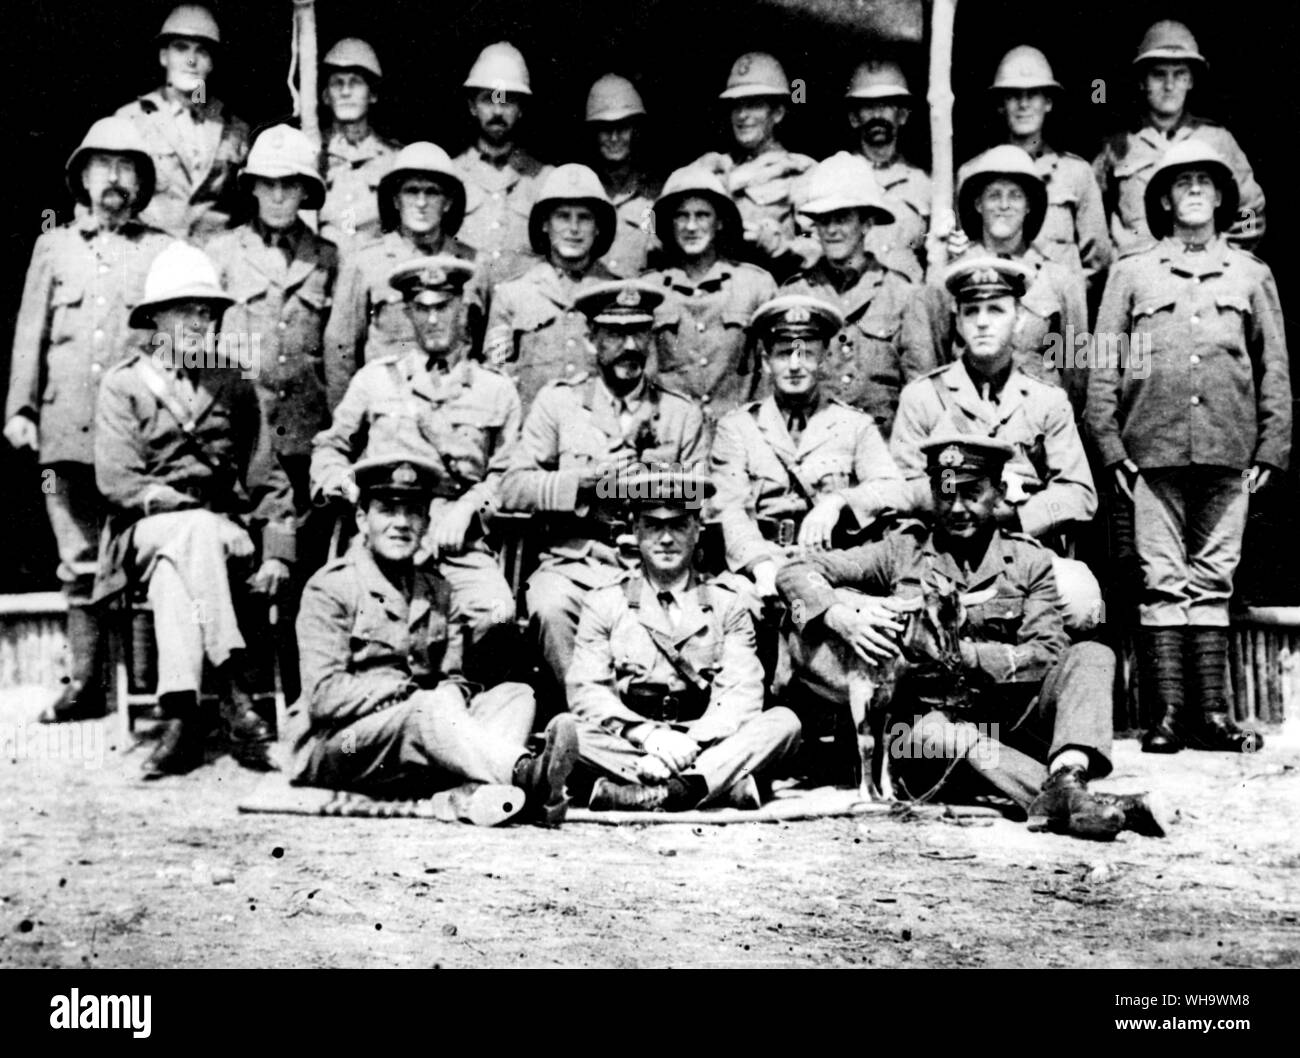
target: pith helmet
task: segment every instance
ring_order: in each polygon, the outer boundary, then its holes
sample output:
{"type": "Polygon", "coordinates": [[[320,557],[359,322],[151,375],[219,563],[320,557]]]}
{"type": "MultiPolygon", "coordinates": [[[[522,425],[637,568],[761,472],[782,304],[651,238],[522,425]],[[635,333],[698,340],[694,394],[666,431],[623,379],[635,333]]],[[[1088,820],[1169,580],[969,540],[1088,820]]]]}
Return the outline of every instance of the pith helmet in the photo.
{"type": "Polygon", "coordinates": [[[368,42],[358,38],[348,37],[339,40],[327,53],[322,62],[322,67],[338,69],[356,69],[364,71],[377,80],[382,78],[382,68],[375,50],[368,42]]]}
{"type": "Polygon", "coordinates": [[[997,69],[991,90],[1021,90],[1038,89],[1059,91],[1062,87],[1055,77],[1046,56],[1039,49],[1025,45],[1010,49],[1003,57],[997,69]]]}
{"type": "Polygon", "coordinates": [[[859,155],[841,151],[818,164],[810,174],[800,212],[812,216],[818,216],[846,209],[856,209],[866,213],[872,222],[878,224],[891,224],[895,219],[895,214],[886,203],[869,163],[859,155]]]}
{"type": "Polygon", "coordinates": [[[308,137],[298,129],[282,124],[267,129],[258,136],[250,150],[246,164],[240,175],[240,183],[247,191],[254,177],[273,179],[297,177],[305,183],[308,191],[301,208],[310,210],[319,209],[325,198],[325,185],[316,168],[317,155],[308,137]]]}
{"type": "Polygon", "coordinates": [[[656,229],[662,242],[667,246],[672,242],[673,213],[684,198],[696,196],[704,198],[712,203],[722,223],[722,229],[719,239],[719,251],[727,257],[743,240],[743,224],[739,209],[719,179],[712,171],[699,166],[690,166],[675,171],[667,178],[660,195],[653,207],[656,229]]]}
{"type": "Polygon", "coordinates": [[[779,61],[772,55],[760,52],[751,52],[742,55],[733,62],[725,88],[718,97],[725,100],[749,97],[767,97],[774,96],[789,97],[791,89],[788,79],[779,61]]]}
{"type": "Polygon", "coordinates": [[[897,63],[887,60],[869,60],[858,65],[853,72],[845,93],[845,98],[862,100],[893,99],[911,100],[911,92],[905,76],[897,63]]]}
{"type": "Polygon", "coordinates": [[[622,121],[632,117],[644,116],[646,111],[642,100],[633,83],[619,75],[607,74],[598,79],[592,86],[587,97],[585,121],[590,122],[609,122],[622,121]]]}
{"type": "Polygon", "coordinates": [[[528,68],[521,52],[509,42],[497,42],[484,48],[474,63],[464,84],[465,88],[495,90],[528,96],[532,95],[528,68]]]}
{"type": "Polygon", "coordinates": [[[434,177],[446,188],[450,201],[442,226],[444,235],[454,236],[461,226],[465,211],[466,195],[464,183],[447,152],[435,144],[423,140],[406,146],[397,153],[388,172],[381,178],[377,190],[381,227],[386,231],[393,230],[398,226],[399,216],[392,199],[402,180],[411,175],[425,175],[434,177]]]}
{"type": "Polygon", "coordinates": [[[1186,25],[1173,20],[1163,20],[1155,23],[1147,30],[1139,46],[1137,54],[1133,61],[1134,65],[1149,62],[1180,62],[1197,63],[1206,68],[1208,64],[1199,51],[1196,40],[1186,25]]]}
{"type": "Polygon", "coordinates": [[[199,39],[214,45],[220,45],[220,34],[218,25],[214,17],[206,7],[193,4],[183,4],[174,8],[164,22],[157,36],[160,42],[176,38],[199,39]]]}
{"type": "Polygon", "coordinates": [[[1173,227],[1173,215],[1161,206],[1161,198],[1168,193],[1178,172],[1193,168],[1207,170],[1222,195],[1222,203],[1215,215],[1216,231],[1226,232],[1236,220],[1239,201],[1239,188],[1231,169],[1219,154],[1206,142],[1189,138],[1169,147],[1162,156],[1144,192],[1147,223],[1154,237],[1160,239],[1170,235],[1173,227]]]}
{"type": "Polygon", "coordinates": [[[173,302],[197,300],[211,303],[218,313],[233,304],[233,300],[221,286],[215,265],[203,251],[184,242],[176,241],[161,251],[155,258],[146,276],[143,297],[130,314],[129,325],[134,328],[151,327],[154,310],[173,302]]]}
{"type": "Polygon", "coordinates": [[[108,117],[96,121],[87,132],[80,145],[70,156],[65,166],[65,177],[68,188],[74,199],[84,205],[89,205],[88,195],[82,183],[82,175],[90,154],[94,152],[109,152],[127,154],[135,160],[140,180],[139,192],[132,208],[137,213],[143,210],[152,197],[156,182],[155,167],[146,145],[134,123],[128,118],[108,117]]]}
{"type": "Polygon", "coordinates": [[[595,172],[585,165],[568,163],[553,169],[543,183],[530,212],[529,229],[531,247],[535,253],[547,257],[551,246],[543,227],[551,212],[557,205],[567,202],[578,202],[592,209],[597,219],[597,235],[592,253],[594,260],[602,257],[608,252],[615,238],[617,219],[616,211],[595,172]]]}
{"type": "Polygon", "coordinates": [[[963,230],[972,240],[979,241],[982,237],[982,221],[974,206],[986,186],[995,179],[1011,179],[1021,186],[1030,201],[1024,227],[1025,243],[1032,243],[1040,231],[1045,218],[1047,206],[1047,193],[1045,183],[1037,171],[1032,158],[1021,147],[1005,144],[987,150],[963,166],[958,194],[958,212],[963,230]]]}

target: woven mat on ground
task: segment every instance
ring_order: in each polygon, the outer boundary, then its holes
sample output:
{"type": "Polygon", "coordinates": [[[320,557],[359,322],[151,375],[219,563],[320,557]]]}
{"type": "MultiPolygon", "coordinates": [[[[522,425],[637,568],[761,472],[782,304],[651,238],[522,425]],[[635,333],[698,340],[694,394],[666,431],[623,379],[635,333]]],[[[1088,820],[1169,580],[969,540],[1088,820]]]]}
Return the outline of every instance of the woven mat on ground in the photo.
{"type": "MultiPolygon", "coordinates": [[[[781,822],[843,816],[888,816],[905,810],[921,817],[997,817],[1001,814],[991,807],[931,804],[911,806],[862,801],[856,790],[824,787],[811,789],[789,788],[778,790],[773,799],[758,810],[719,808],[668,813],[662,812],[593,811],[571,807],[566,818],[568,823],[625,824],[703,824],[714,825],[754,822],[781,822]]],[[[466,818],[467,810],[463,804],[453,803],[454,790],[425,800],[405,801],[379,800],[355,793],[290,786],[281,775],[271,776],[238,806],[240,812],[320,816],[378,818],[425,818],[449,821],[466,818]]],[[[488,815],[501,815],[499,822],[509,818],[513,787],[490,787],[499,810],[488,809],[488,815]]],[[[484,812],[480,803],[476,811],[484,812]]]]}

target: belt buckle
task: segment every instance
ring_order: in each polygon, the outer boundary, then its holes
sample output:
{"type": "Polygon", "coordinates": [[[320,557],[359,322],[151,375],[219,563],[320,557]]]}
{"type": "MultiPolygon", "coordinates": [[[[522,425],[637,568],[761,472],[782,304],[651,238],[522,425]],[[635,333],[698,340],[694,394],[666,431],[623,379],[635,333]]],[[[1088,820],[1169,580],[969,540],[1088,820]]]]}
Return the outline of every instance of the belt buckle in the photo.
{"type": "Polygon", "coordinates": [[[661,700],[661,722],[672,724],[677,722],[680,715],[680,695],[671,692],[664,695],[661,700]]]}
{"type": "Polygon", "coordinates": [[[781,546],[790,546],[794,544],[796,537],[796,533],[795,520],[791,518],[783,518],[778,520],[777,525],[777,543],[781,546]]]}

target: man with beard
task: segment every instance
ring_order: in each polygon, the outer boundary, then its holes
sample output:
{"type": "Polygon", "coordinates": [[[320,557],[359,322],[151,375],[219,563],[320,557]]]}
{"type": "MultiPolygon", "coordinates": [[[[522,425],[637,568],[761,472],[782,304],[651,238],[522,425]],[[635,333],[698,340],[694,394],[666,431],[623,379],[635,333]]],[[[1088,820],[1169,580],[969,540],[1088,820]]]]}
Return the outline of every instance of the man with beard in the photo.
{"type": "Polygon", "coordinates": [[[823,253],[817,263],[789,281],[784,289],[832,303],[840,310],[844,325],[832,341],[823,367],[827,394],[872,416],[882,436],[889,438],[902,385],[932,368],[938,362],[924,343],[914,350],[903,346],[903,318],[916,288],[904,273],[888,266],[867,249],[867,236],[877,222],[889,223],[894,216],[884,204],[868,164],[859,156],[842,152],[820,163],[810,175],[801,212],[811,217],[823,253]]]}
{"type": "Polygon", "coordinates": [[[638,159],[643,149],[638,145],[646,113],[641,97],[632,82],[613,74],[607,74],[591,85],[586,104],[586,125],[591,130],[594,149],[594,167],[617,213],[618,223],[614,243],[601,262],[619,278],[635,278],[645,270],[651,249],[656,245],[651,209],[659,189],[638,166],[638,159]]]}
{"type": "Polygon", "coordinates": [[[325,334],[324,373],[330,409],[336,408],[356,370],[364,363],[404,352],[416,337],[399,293],[387,282],[394,268],[418,255],[450,255],[474,262],[477,253],[457,238],[465,212],[465,186],[446,151],[431,142],[415,142],[400,150],[378,187],[380,221],[385,233],[379,240],[362,247],[343,262],[325,334]]]}
{"type": "Polygon", "coordinates": [[[441,468],[413,455],[377,453],[350,468],[358,490],[359,543],[317,572],[307,584],[298,624],[304,694],[289,714],[295,749],[290,781],[384,797],[422,798],[458,788],[465,797],[458,815],[470,822],[497,822],[502,815],[483,819],[474,803],[474,786],[513,786],[524,794],[523,817],[547,825],[560,825],[567,811],[566,780],[577,756],[576,724],[571,716],[557,716],[547,725],[545,747],[536,755],[525,748],[534,721],[534,694],[525,684],[505,682],[485,690],[464,678],[460,637],[450,633],[448,590],[437,569],[417,562],[441,468]]]}
{"type": "Polygon", "coordinates": [[[1047,258],[1081,273],[1090,287],[1099,293],[1114,253],[1094,172],[1085,160],[1069,153],[1057,153],[1044,139],[1045,120],[1061,90],[1044,53],[1027,45],[1008,50],[999,65],[990,91],[996,96],[999,110],[1006,123],[1008,142],[1023,149],[1033,158],[1047,188],[1048,206],[1043,226],[1035,242],[1047,258]]]}
{"type": "Polygon", "coordinates": [[[547,663],[561,688],[571,664],[581,602],[586,591],[615,582],[626,567],[620,548],[628,531],[624,501],[613,486],[626,464],[669,464],[679,469],[691,469],[705,457],[702,416],[694,402],[662,387],[645,374],[652,341],[653,311],[663,298],[660,289],[640,281],[618,280],[594,285],[577,296],[576,307],[590,319],[596,369],[568,374],[543,388],[525,418],[521,440],[501,487],[501,509],[536,513],[542,561],[527,583],[526,604],[547,663]]]}
{"type": "Polygon", "coordinates": [[[1216,122],[1190,114],[1186,104],[1197,79],[1205,76],[1208,67],[1191,32],[1180,22],[1165,20],[1152,25],[1145,34],[1133,63],[1144,110],[1135,126],[1110,137],[1093,163],[1115,244],[1121,254],[1150,246],[1154,240],[1147,226],[1144,191],[1167,147],[1193,138],[1207,144],[1227,163],[1240,190],[1238,214],[1224,233],[1235,246],[1253,250],[1265,234],[1265,199],[1248,159],[1231,133],[1216,122]]]}
{"type": "Polygon", "coordinates": [[[580,770],[594,777],[589,803],[593,810],[676,811],[716,805],[756,810],[762,802],[755,775],[789,754],[798,743],[801,725],[792,710],[779,706],[764,712],[763,671],[756,651],[754,629],[746,602],[736,592],[702,576],[693,566],[701,529],[701,509],[712,489],[703,477],[675,472],[643,471],[621,479],[618,486],[631,504],[640,565],[615,584],[591,591],[583,604],[572,665],[567,673],[568,703],[578,719],[580,770]]]}
{"type": "Polygon", "coordinates": [[[349,469],[354,461],[374,452],[410,452],[436,469],[428,536],[420,559],[434,558],[450,590],[449,617],[458,633],[467,631],[475,649],[467,652],[466,663],[489,662],[502,669],[501,657],[488,659],[489,650],[501,647],[500,631],[513,628],[515,601],[483,534],[497,503],[500,482],[519,434],[521,418],[518,395],[512,381],[470,359],[465,327],[463,291],[473,267],[459,258],[442,255],[415,258],[394,268],[388,281],[403,297],[416,339],[408,350],[367,363],[352,379],[328,429],[315,436],[311,470],[312,496],[318,503],[336,499],[355,504],[358,490],[349,469]]]}
{"type": "Polygon", "coordinates": [[[274,598],[288,580],[295,555],[295,525],[290,484],[274,452],[252,386],[214,344],[216,322],[233,301],[220,286],[214,266],[201,250],[176,242],[156,256],[130,323],[154,328],[153,351],[138,353],[106,373],[98,405],[94,448],[96,480],[110,508],[96,584],[96,601],[115,596],[134,582],[146,581],[156,643],[158,710],[165,719],[160,740],[144,767],[144,778],[186,773],[203,762],[204,734],[198,700],[206,660],[224,685],[219,717],[226,736],[244,754],[256,754],[271,732],[253,709],[245,638],[238,621],[236,584],[244,578],[253,592],[274,598]]]}
{"type": "Polygon", "coordinates": [[[714,174],[694,166],[672,173],[654,207],[654,227],[664,243],[665,267],[644,277],[648,283],[664,286],[665,300],[655,312],[655,332],[659,374],[665,385],[701,403],[710,441],[717,421],[756,392],[759,372],[748,353],[748,323],[760,306],[776,294],[776,286],[769,273],[754,265],[736,262],[734,255],[742,238],[742,224],[737,207],[714,174]]]}
{"type": "Polygon", "coordinates": [[[600,261],[613,244],[618,217],[596,174],[586,166],[570,163],[551,170],[541,188],[529,218],[530,241],[535,252],[545,258],[518,278],[501,284],[492,296],[484,348],[484,358],[516,382],[525,417],[539,391],[551,381],[584,375],[594,366],[593,351],[588,339],[588,319],[576,302],[589,287],[617,278],[600,261]]]}
{"type": "Polygon", "coordinates": [[[485,46],[472,67],[463,87],[468,90],[468,108],[476,128],[476,142],[456,158],[456,165],[465,182],[467,196],[463,237],[483,257],[480,263],[494,284],[516,277],[529,264],[531,210],[543,181],[551,171],[517,144],[518,127],[532,94],[529,73],[522,54],[507,41],[485,46]]]}
{"type": "Polygon", "coordinates": [[[140,219],[177,237],[201,245],[214,234],[229,227],[238,205],[237,175],[248,154],[250,133],[246,123],[225,111],[222,102],[208,95],[206,86],[221,38],[217,24],[210,12],[200,5],[182,4],[170,13],[158,34],[159,62],[165,72],[165,85],[118,109],[117,116],[132,120],[146,144],[157,174],[156,191],[140,219]]]}
{"type": "Polygon", "coordinates": [[[144,143],[132,123],[117,117],[95,122],[65,168],[67,188],[81,208],[74,220],[40,235],[34,249],[15,326],[3,435],[15,449],[35,452],[52,488],[44,489],[47,513],[60,556],[58,574],[68,605],[69,679],[59,698],[40,716],[43,722],[74,720],[103,713],[99,617],[90,607],[104,505],[94,480],[93,433],[99,384],[105,372],[147,341],[147,333],[131,329],[128,307],[137,303],[151,262],[170,240],[138,219],[154,191],[154,167],[144,143]]]}
{"type": "Polygon", "coordinates": [[[786,103],[791,97],[791,85],[779,61],[768,53],[754,52],[741,55],[733,64],[726,85],[719,98],[728,109],[732,146],[725,152],[708,152],[692,164],[708,169],[717,175],[740,209],[744,227],[744,258],[769,270],[779,282],[811,262],[817,254],[814,240],[800,233],[791,193],[797,180],[815,164],[812,158],[786,150],[777,139],[777,128],[786,117],[786,103]]]}
{"type": "Polygon", "coordinates": [[[345,38],[338,41],[326,54],[322,64],[323,83],[322,100],[330,118],[321,149],[326,195],[319,214],[320,234],[337,244],[342,256],[382,235],[378,204],[378,185],[401,145],[377,134],[371,122],[371,110],[378,103],[382,69],[374,49],[363,39],[345,38]]]}
{"type": "Polygon", "coordinates": [[[898,64],[884,59],[864,62],[855,69],[844,96],[849,125],[857,137],[855,148],[870,165],[886,206],[894,216],[893,222],[877,222],[867,234],[866,248],[876,256],[907,272],[915,283],[924,276],[925,242],[929,227],[932,194],[929,174],[905,161],[899,150],[899,137],[910,116],[913,99],[904,74],[898,64]]]}
{"type": "Polygon", "coordinates": [[[875,708],[889,710],[886,764],[912,797],[929,797],[965,782],[970,793],[998,793],[1034,828],[1092,840],[1113,840],[1124,827],[1156,838],[1166,833],[1160,804],[1146,795],[1110,795],[1091,792],[1086,783],[1111,773],[1113,653],[1099,642],[1069,643],[1058,610],[1049,552],[1030,539],[999,529],[993,512],[1005,501],[1002,469],[1012,449],[1001,441],[968,434],[935,435],[924,447],[935,515],[933,529],[918,521],[905,522],[881,541],[842,551],[810,551],[786,564],[777,578],[797,633],[789,643],[797,679],[810,692],[840,703],[847,701],[850,675],[869,683],[875,708]],[[992,594],[988,601],[965,603],[955,626],[940,630],[957,638],[951,649],[930,634],[903,637],[902,600],[921,601],[946,587],[958,593],[992,594]],[[894,684],[884,683],[900,654],[908,663],[894,684]]]}
{"type": "Polygon", "coordinates": [[[1173,753],[1184,747],[1246,753],[1262,747],[1262,735],[1238,727],[1231,717],[1226,685],[1229,612],[1252,496],[1288,467],[1292,436],[1292,400],[1283,314],[1271,269],[1249,252],[1236,249],[1224,235],[1238,216],[1238,187],[1230,165],[1199,137],[1183,140],[1168,149],[1146,187],[1146,229],[1161,242],[1144,252],[1124,256],[1112,271],[1099,311],[1087,410],[1088,426],[1113,481],[1117,503],[1131,504],[1137,554],[1144,580],[1139,602],[1141,695],[1155,722],[1142,741],[1146,752],[1173,753]],[[1146,354],[1139,360],[1101,349],[1100,338],[1122,334],[1146,354]]]}

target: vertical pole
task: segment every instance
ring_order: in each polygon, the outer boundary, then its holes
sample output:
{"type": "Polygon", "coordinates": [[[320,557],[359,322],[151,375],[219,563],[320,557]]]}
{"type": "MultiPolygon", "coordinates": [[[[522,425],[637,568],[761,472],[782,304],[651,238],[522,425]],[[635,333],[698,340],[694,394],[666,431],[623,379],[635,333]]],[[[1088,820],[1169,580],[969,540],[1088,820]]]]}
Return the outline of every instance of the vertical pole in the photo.
{"type": "Polygon", "coordinates": [[[947,263],[946,235],[955,228],[954,191],[953,135],[952,115],[954,99],[951,83],[952,53],[956,0],[933,0],[930,31],[929,80],[927,99],[930,115],[932,151],[932,202],[930,231],[927,250],[931,272],[941,270],[947,263]]]}
{"type": "Polygon", "coordinates": [[[294,0],[295,35],[298,43],[298,64],[301,110],[301,129],[315,143],[320,143],[320,129],[318,115],[318,59],[315,0],[294,0]]]}

